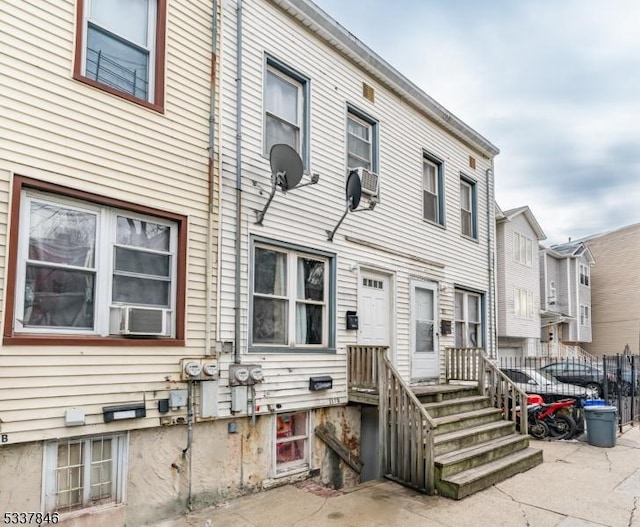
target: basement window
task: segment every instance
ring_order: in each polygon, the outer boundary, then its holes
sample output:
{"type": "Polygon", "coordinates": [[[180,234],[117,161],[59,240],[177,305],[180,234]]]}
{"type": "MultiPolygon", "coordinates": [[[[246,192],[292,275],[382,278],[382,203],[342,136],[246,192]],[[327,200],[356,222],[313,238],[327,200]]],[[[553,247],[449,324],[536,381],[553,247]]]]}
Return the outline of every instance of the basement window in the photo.
{"type": "Polygon", "coordinates": [[[309,412],[280,414],[276,418],[275,445],[276,475],[283,475],[292,472],[309,468],[309,412]]]}

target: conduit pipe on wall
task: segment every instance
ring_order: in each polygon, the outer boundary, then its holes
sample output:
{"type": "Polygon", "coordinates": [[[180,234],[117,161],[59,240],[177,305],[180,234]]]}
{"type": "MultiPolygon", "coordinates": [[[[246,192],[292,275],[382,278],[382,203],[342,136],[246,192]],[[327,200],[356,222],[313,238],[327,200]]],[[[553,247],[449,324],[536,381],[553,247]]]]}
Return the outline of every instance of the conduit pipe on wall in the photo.
{"type": "Polygon", "coordinates": [[[235,250],[235,281],[234,304],[234,359],[235,363],[240,363],[241,327],[241,258],[242,242],[241,238],[242,230],[242,184],[241,175],[242,153],[242,135],[241,131],[242,121],[242,14],[243,0],[237,0],[236,15],[236,125],[236,223],[235,250]]]}
{"type": "Polygon", "coordinates": [[[488,289],[488,301],[489,311],[488,315],[489,325],[488,337],[489,337],[488,347],[491,358],[497,358],[496,341],[497,330],[496,325],[496,312],[494,303],[495,293],[495,258],[493,234],[495,227],[495,221],[493,211],[495,211],[494,186],[494,161],[492,157],[491,162],[491,168],[486,170],[487,188],[487,216],[488,238],[487,256],[488,258],[488,276],[489,280],[488,289]]]}

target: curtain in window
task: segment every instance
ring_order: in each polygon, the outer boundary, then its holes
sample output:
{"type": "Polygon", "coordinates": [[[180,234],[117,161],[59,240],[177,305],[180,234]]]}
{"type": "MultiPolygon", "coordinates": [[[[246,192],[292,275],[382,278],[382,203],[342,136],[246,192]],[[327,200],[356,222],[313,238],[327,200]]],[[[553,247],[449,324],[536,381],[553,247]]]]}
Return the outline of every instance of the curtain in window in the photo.
{"type": "Polygon", "coordinates": [[[288,344],[288,314],[289,304],[287,298],[287,254],[280,252],[257,247],[254,254],[254,288],[253,311],[253,342],[264,344],[288,344]]]}
{"type": "Polygon", "coordinates": [[[297,267],[297,297],[298,301],[296,307],[296,344],[321,344],[323,336],[323,304],[299,302],[305,300],[317,302],[324,302],[324,262],[305,258],[298,258],[297,267]]]}
{"type": "Polygon", "coordinates": [[[266,118],[266,149],[267,155],[274,144],[287,144],[299,152],[299,122],[298,109],[299,86],[295,85],[268,69],[265,108],[267,113],[266,118]]]}

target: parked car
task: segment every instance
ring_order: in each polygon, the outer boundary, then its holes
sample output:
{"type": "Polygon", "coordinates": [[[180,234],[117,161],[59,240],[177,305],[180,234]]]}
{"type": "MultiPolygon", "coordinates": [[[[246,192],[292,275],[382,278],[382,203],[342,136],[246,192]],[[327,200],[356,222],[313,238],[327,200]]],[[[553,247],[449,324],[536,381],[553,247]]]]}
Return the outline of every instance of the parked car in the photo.
{"type": "MultiPolygon", "coordinates": [[[[593,390],[597,390],[597,397],[602,397],[604,394],[604,387],[607,386],[609,394],[617,394],[617,385],[614,372],[606,374],[604,369],[600,365],[584,362],[569,360],[552,363],[540,368],[540,371],[544,372],[552,376],[560,382],[573,384],[589,388],[593,390]]],[[[621,395],[630,395],[632,388],[631,372],[623,371],[621,374],[621,395]]]]}
{"type": "Polygon", "coordinates": [[[517,367],[505,367],[500,370],[515,383],[517,387],[529,394],[537,394],[543,397],[546,403],[562,398],[569,397],[579,399],[589,399],[598,397],[597,391],[590,387],[582,386],[560,382],[552,376],[546,373],[533,368],[517,367]]]}

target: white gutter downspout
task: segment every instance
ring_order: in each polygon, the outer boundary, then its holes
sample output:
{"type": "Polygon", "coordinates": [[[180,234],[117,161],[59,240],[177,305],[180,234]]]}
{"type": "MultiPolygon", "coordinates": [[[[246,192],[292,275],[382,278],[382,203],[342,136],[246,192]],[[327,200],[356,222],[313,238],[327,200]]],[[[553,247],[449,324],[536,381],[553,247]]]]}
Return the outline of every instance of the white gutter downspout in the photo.
{"type": "Polygon", "coordinates": [[[496,322],[496,311],[494,303],[495,295],[495,274],[494,270],[495,264],[495,257],[493,244],[494,242],[492,233],[495,228],[495,219],[490,211],[495,210],[495,202],[493,190],[494,188],[494,161],[492,157],[491,162],[491,168],[486,170],[487,182],[487,207],[488,245],[487,250],[489,282],[488,294],[489,316],[488,347],[491,358],[497,359],[496,338],[497,333],[496,322]]]}
{"type": "Polygon", "coordinates": [[[236,17],[236,60],[237,64],[236,87],[236,199],[236,225],[235,248],[235,281],[234,304],[234,363],[240,363],[241,327],[241,253],[242,245],[241,241],[242,229],[241,225],[242,213],[242,187],[241,174],[242,152],[242,135],[241,131],[242,121],[242,0],[237,0],[236,17]]]}

